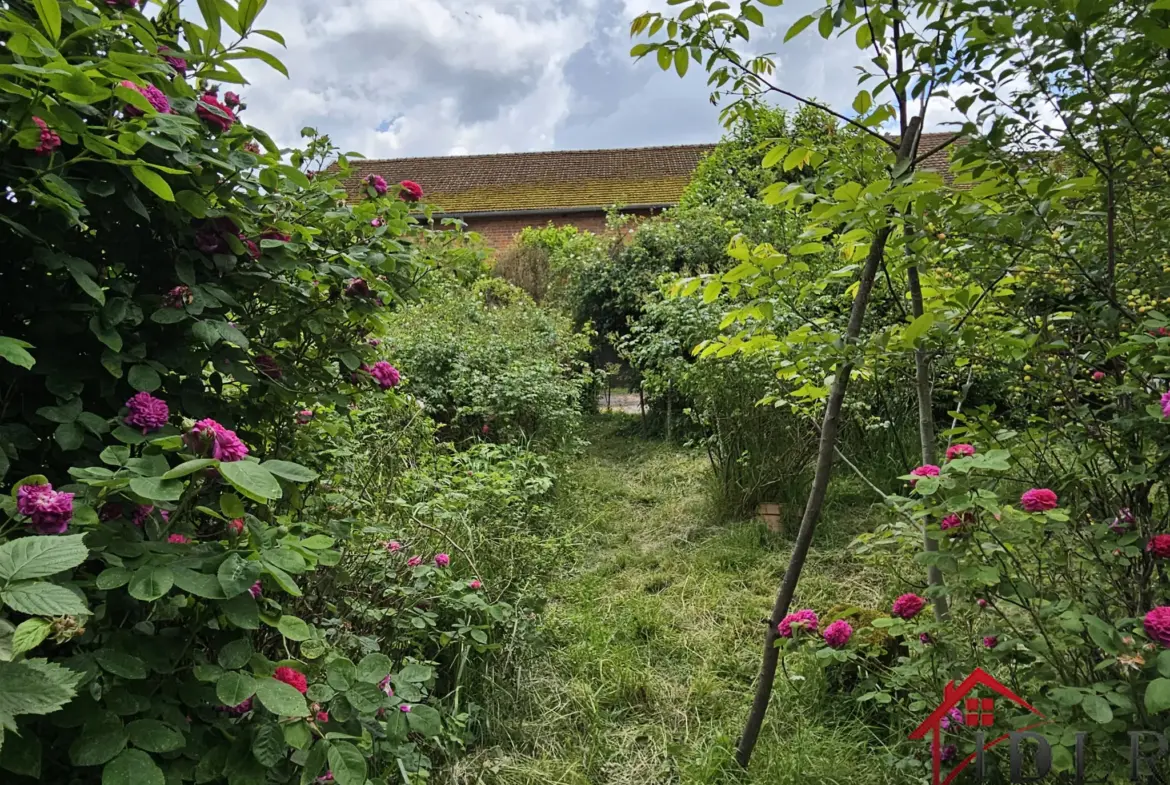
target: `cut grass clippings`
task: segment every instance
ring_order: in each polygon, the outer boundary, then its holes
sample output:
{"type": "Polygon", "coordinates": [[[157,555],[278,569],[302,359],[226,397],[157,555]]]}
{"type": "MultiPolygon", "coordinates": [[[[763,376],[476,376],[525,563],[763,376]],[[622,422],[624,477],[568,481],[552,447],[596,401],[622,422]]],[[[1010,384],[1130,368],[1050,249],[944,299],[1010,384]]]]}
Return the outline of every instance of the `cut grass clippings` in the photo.
{"type": "MultiPolygon", "coordinates": [[[[855,716],[850,701],[826,694],[816,666],[804,661],[800,672],[783,671],[748,775],[733,762],[734,743],[746,715],[759,662],[763,626],[788,559],[791,539],[769,534],[762,523],[711,521],[704,487],[709,473],[704,455],[686,448],[623,435],[624,416],[599,417],[591,432],[592,446],[564,479],[558,508],[581,544],[576,558],[550,587],[550,602],[543,620],[543,641],[503,697],[488,707],[484,730],[496,742],[456,765],[453,781],[491,785],[656,785],[660,783],[845,783],[863,785],[896,782],[880,743],[855,716]]],[[[868,504],[839,494],[817,536],[793,607],[826,609],[841,602],[873,607],[883,594],[879,581],[845,552],[844,545],[867,524],[868,504]]],[[[799,516],[788,513],[790,528],[799,516]]]]}

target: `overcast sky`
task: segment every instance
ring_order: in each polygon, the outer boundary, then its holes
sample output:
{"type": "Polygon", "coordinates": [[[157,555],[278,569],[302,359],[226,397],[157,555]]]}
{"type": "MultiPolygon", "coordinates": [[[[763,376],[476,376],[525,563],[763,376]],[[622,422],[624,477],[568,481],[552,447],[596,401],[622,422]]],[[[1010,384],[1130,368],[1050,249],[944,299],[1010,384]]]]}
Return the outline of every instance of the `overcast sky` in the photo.
{"type": "MultiPolygon", "coordinates": [[[[270,0],[257,25],[283,33],[288,48],[277,52],[289,68],[291,79],[254,63],[246,69],[252,83],[241,91],[248,104],[246,121],[268,131],[280,145],[296,145],[302,126],[313,126],[330,134],[342,148],[378,158],[413,156],[618,147],[711,142],[721,135],[717,109],[709,104],[704,72],[693,65],[685,80],[659,70],[655,63],[630,59],[629,21],[642,10],[666,7],[660,0],[334,0],[270,0]]],[[[767,32],[751,40],[755,52],[779,51],[778,82],[847,110],[854,93],[858,54],[850,41],[823,42],[812,29],[783,47],[778,40],[793,20],[822,4],[800,2],[778,8],[765,8],[767,32]]]]}

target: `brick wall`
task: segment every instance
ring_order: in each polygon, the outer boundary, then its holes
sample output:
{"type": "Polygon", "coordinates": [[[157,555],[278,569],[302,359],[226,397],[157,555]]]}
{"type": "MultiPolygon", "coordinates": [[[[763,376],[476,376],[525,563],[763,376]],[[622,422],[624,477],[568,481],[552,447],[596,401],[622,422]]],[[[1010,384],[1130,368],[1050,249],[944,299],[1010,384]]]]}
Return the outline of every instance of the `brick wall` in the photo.
{"type": "MultiPolygon", "coordinates": [[[[604,233],[606,226],[606,216],[604,211],[591,212],[557,213],[477,218],[473,216],[464,219],[468,230],[480,233],[487,245],[497,249],[502,249],[511,245],[514,238],[522,229],[532,226],[543,227],[551,223],[557,226],[569,225],[598,234],[604,233]]],[[[651,210],[630,211],[640,219],[647,217],[652,214],[651,210]]]]}

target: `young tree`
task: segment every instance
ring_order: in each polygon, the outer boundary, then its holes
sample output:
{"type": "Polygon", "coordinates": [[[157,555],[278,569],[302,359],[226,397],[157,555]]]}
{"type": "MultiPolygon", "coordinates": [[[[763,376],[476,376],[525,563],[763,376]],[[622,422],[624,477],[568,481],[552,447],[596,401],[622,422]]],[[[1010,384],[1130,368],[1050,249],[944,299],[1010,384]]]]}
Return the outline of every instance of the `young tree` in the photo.
{"type": "MultiPolygon", "coordinates": [[[[801,257],[827,252],[827,239],[846,260],[858,260],[847,322],[843,325],[807,324],[780,339],[752,336],[751,323],[759,313],[759,301],[733,312],[733,319],[748,326],[736,337],[707,346],[706,351],[749,351],[782,345],[829,361],[833,366],[821,421],[815,473],[791,559],[769,620],[755,698],[736,751],[739,764],[747,766],[767,709],[778,661],[778,625],[787,614],[822,510],[834,462],[842,409],[851,377],[864,352],[863,327],[878,272],[907,272],[915,319],[903,328],[901,337],[913,346],[928,326],[916,265],[904,263],[908,243],[942,181],[938,174],[919,172],[920,163],[940,149],[919,149],[923,119],[938,87],[953,39],[939,19],[944,10],[928,4],[842,2],[801,18],[785,33],[786,41],[815,24],[823,38],[851,33],[858,48],[875,54],[858,81],[874,85],[859,90],[848,115],[774,81],[775,63],[767,54],[748,58],[736,48],[750,41],[750,25],[765,26],[761,5],[780,5],[774,0],[741,3],[738,15],[724,1],[697,1],[672,18],[653,12],[636,17],[630,31],[652,39],[633,48],[634,57],[655,56],[660,67],[685,75],[692,60],[705,64],[715,101],[732,98],[723,115],[730,123],[762,96],[782,97],[822,110],[859,133],[847,137],[846,145],[874,144],[885,150],[886,176],[861,183],[842,160],[802,144],[776,144],[763,163],[804,174],[803,179],[766,188],[765,200],[799,213],[808,222],[800,241],[781,254],[770,246],[733,247],[732,254],[742,263],[727,274],[689,281],[682,292],[693,293],[702,285],[705,299],[715,299],[723,291],[755,297],[788,284],[809,268],[801,257]],[[892,121],[897,133],[887,135],[881,130],[892,121]]],[[[919,355],[918,378],[923,462],[935,456],[935,442],[925,355],[919,355]]],[[[929,581],[936,586],[936,615],[945,616],[946,607],[938,571],[930,570],[929,581]]],[[[925,535],[925,548],[931,551],[936,543],[925,535]]],[[[806,380],[806,387],[820,387],[820,380],[806,380]]]]}

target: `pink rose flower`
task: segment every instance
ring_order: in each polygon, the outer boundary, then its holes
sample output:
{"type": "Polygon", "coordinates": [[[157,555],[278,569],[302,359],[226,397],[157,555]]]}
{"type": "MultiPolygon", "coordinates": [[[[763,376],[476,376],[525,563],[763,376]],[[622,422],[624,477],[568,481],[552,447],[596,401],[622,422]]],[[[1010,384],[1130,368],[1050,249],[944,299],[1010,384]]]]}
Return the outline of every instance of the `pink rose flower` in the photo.
{"type": "Polygon", "coordinates": [[[196,112],[198,116],[210,125],[222,132],[228,132],[236,121],[236,116],[230,107],[219,101],[215,95],[209,92],[200,97],[196,106],[196,112]]]}
{"type": "Polygon", "coordinates": [[[948,461],[961,457],[969,457],[975,454],[976,450],[973,446],[969,444],[962,443],[952,445],[946,449],[946,457],[948,461]]]}
{"type": "Polygon", "coordinates": [[[819,626],[819,620],[817,615],[812,609],[802,609],[784,617],[777,627],[777,631],[780,636],[786,638],[792,638],[794,631],[802,630],[815,633],[819,626]]]}
{"type": "Polygon", "coordinates": [[[468,583],[469,587],[473,590],[480,590],[483,584],[479,579],[474,579],[468,583]]]}
{"type": "Polygon", "coordinates": [[[381,196],[386,194],[388,187],[386,180],[378,174],[370,174],[365,178],[365,182],[368,187],[373,189],[377,196],[381,196]]]}
{"type": "MultiPolygon", "coordinates": [[[[157,112],[167,114],[172,112],[171,106],[167,97],[164,93],[152,84],[139,85],[129,80],[123,80],[119,85],[125,88],[136,91],[144,97],[157,112]]],[[[130,117],[142,116],[144,112],[134,105],[128,104],[122,109],[126,115],[130,117]]]]}
{"type": "Polygon", "coordinates": [[[423,196],[423,189],[418,183],[408,180],[404,180],[399,183],[400,192],[398,197],[404,201],[413,203],[419,201],[423,196]]]}
{"type": "Polygon", "coordinates": [[[191,539],[183,534],[177,533],[173,533],[168,536],[168,542],[174,544],[187,544],[191,543],[191,539]]]}
{"type": "Polygon", "coordinates": [[[852,627],[842,618],[831,623],[824,631],[823,636],[826,643],[830,648],[839,649],[847,645],[853,633],[852,627]]]}
{"type": "Polygon", "coordinates": [[[40,535],[56,535],[65,533],[73,516],[73,493],[54,491],[51,484],[33,485],[21,485],[17,492],[17,509],[20,514],[29,517],[33,530],[40,535]]]}
{"type": "Polygon", "coordinates": [[[890,615],[908,620],[914,618],[924,607],[927,601],[922,597],[912,593],[908,593],[900,596],[894,601],[890,615]]]}
{"type": "Polygon", "coordinates": [[[126,406],[129,411],[124,420],[125,424],[137,428],[144,434],[161,429],[167,422],[169,418],[169,407],[164,401],[151,395],[147,392],[139,392],[126,401],[126,406]]]}
{"type": "Polygon", "coordinates": [[[450,561],[449,555],[445,553],[437,553],[434,558],[434,562],[437,567],[443,568],[448,566],[450,561]]]}
{"type": "Polygon", "coordinates": [[[1158,534],[1151,537],[1147,544],[1146,549],[1155,559],[1163,559],[1170,558],[1170,534],[1158,534]]]}
{"type": "Polygon", "coordinates": [[[416,567],[421,565],[423,561],[422,557],[417,555],[410,557],[407,561],[407,565],[410,567],[416,567]]]}
{"type": "Polygon", "coordinates": [[[213,419],[205,419],[196,423],[187,437],[188,446],[199,455],[206,455],[210,449],[211,457],[222,462],[232,462],[241,460],[248,455],[248,449],[233,431],[225,428],[213,419]]]}
{"type": "Polygon", "coordinates": [[[377,361],[374,366],[368,370],[371,375],[383,390],[392,388],[398,385],[400,378],[400,374],[398,370],[388,362],[384,361],[377,361]]]}
{"type": "Polygon", "coordinates": [[[40,129],[39,142],[33,152],[39,156],[49,156],[55,150],[61,146],[61,140],[58,134],[52,131],[44,120],[39,117],[34,116],[32,119],[35,125],[40,129]]]}
{"type": "Polygon", "coordinates": [[[1170,606],[1160,606],[1154,608],[1147,613],[1143,622],[1145,631],[1150,638],[1164,647],[1170,648],[1170,606]]]}
{"type": "Polygon", "coordinates": [[[1058,496],[1052,491],[1045,488],[1036,488],[1026,491],[1021,497],[1021,505],[1025,511],[1034,513],[1055,509],[1058,505],[1058,496]]]}
{"type": "Polygon", "coordinates": [[[909,473],[914,477],[910,481],[911,486],[914,486],[919,478],[928,477],[935,477],[940,475],[940,467],[931,464],[927,464],[915,468],[909,473]]]}

